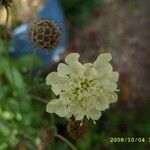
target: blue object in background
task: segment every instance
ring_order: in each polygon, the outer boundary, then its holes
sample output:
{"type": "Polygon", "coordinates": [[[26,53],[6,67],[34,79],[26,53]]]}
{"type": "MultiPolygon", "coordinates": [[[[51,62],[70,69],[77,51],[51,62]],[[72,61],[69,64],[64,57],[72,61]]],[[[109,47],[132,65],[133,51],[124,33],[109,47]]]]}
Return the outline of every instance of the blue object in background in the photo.
{"type": "MultiPolygon", "coordinates": [[[[46,0],[44,6],[43,4],[43,8],[38,12],[37,17],[39,19],[45,19],[52,20],[57,24],[61,31],[62,37],[60,44],[55,48],[51,50],[50,51],[50,52],[43,50],[38,49],[36,50],[35,54],[43,61],[43,65],[41,66],[44,69],[49,66],[49,65],[54,63],[59,60],[59,59],[61,55],[65,50],[65,49],[67,42],[66,28],[65,28],[63,12],[58,0],[46,0]]],[[[23,55],[27,54],[31,54],[33,53],[33,49],[37,49],[36,48],[34,48],[31,41],[28,36],[28,29],[29,25],[26,23],[23,24],[15,29],[12,34],[13,46],[12,44],[11,51],[11,55],[15,58],[17,58],[23,55]]]]}

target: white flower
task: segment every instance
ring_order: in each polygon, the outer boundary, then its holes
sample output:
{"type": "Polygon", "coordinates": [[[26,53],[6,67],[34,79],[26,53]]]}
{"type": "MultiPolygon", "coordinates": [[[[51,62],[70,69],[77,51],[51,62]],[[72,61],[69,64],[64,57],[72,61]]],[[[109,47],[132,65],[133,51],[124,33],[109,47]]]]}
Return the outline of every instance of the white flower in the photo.
{"type": "Polygon", "coordinates": [[[94,63],[87,63],[82,65],[78,60],[80,55],[77,53],[70,53],[65,59],[66,64],[62,63],[58,64],[57,72],[53,72],[49,74],[46,78],[46,84],[51,86],[53,91],[59,98],[50,101],[46,107],[46,111],[50,113],[55,113],[61,117],[69,118],[72,116],[74,116],[76,120],[81,120],[85,117],[95,120],[99,119],[101,115],[101,111],[103,111],[108,108],[110,103],[116,102],[118,98],[116,92],[118,91],[116,82],[118,81],[118,76],[119,76],[118,72],[114,72],[110,63],[109,62],[112,58],[111,53],[106,53],[99,55],[94,63]]]}

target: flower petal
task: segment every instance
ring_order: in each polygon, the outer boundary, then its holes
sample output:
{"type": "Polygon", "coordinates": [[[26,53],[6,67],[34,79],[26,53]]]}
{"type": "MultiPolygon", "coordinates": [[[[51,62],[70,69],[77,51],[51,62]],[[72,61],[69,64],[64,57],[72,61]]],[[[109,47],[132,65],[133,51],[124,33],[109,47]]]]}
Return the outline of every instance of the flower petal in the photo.
{"type": "Polygon", "coordinates": [[[69,66],[65,65],[67,64],[62,63],[61,62],[58,66],[57,70],[59,75],[63,75],[64,76],[70,74],[70,70],[69,66]]]}
{"type": "Polygon", "coordinates": [[[111,81],[107,80],[103,80],[102,82],[103,88],[108,90],[111,91],[115,91],[117,88],[117,84],[111,81]]]}
{"type": "Polygon", "coordinates": [[[66,107],[62,102],[62,101],[58,99],[54,99],[52,100],[48,103],[46,107],[46,111],[50,113],[55,113],[61,117],[63,117],[67,115],[68,115],[68,111],[66,107]]]}
{"type": "Polygon", "coordinates": [[[101,112],[95,109],[91,109],[87,114],[88,117],[87,118],[89,117],[90,118],[94,120],[98,120],[101,116],[101,112]]]}
{"type": "Polygon", "coordinates": [[[109,97],[110,104],[111,103],[115,103],[118,99],[118,95],[114,92],[113,91],[109,97]]]}
{"type": "Polygon", "coordinates": [[[114,82],[117,82],[119,77],[119,73],[117,72],[114,72],[110,73],[108,77],[109,79],[110,80],[114,82]]]}
{"type": "Polygon", "coordinates": [[[103,64],[101,63],[98,65],[94,66],[94,68],[101,74],[99,75],[105,74],[106,75],[112,72],[112,68],[111,64],[107,63],[103,64]]]}
{"type": "MultiPolygon", "coordinates": [[[[109,108],[109,102],[110,104],[109,100],[102,99],[96,103],[95,108],[100,111],[103,111],[109,108]]],[[[108,99],[108,98],[107,97],[107,99],[108,99]]]]}
{"type": "Polygon", "coordinates": [[[56,73],[58,72],[53,72],[49,74],[48,74],[46,78],[46,84],[49,85],[53,83],[56,84],[65,84],[67,82],[67,78],[65,77],[60,76],[56,73]]]}
{"type": "Polygon", "coordinates": [[[83,65],[78,61],[79,57],[79,54],[77,53],[73,53],[69,54],[65,59],[65,62],[68,64],[70,69],[72,73],[77,74],[83,74],[83,65]]]}
{"type": "Polygon", "coordinates": [[[58,95],[61,94],[61,90],[63,89],[63,86],[56,84],[51,84],[52,91],[56,94],[54,95],[58,95]]]}
{"type": "Polygon", "coordinates": [[[100,63],[105,63],[109,62],[112,58],[112,55],[109,53],[102,53],[104,54],[100,54],[97,58],[93,64],[96,65],[98,65],[100,63]]]}
{"type": "Polygon", "coordinates": [[[87,63],[83,65],[85,68],[84,75],[89,78],[93,78],[97,75],[97,71],[93,66],[93,64],[89,63],[87,63]]]}
{"type": "Polygon", "coordinates": [[[69,65],[73,64],[74,62],[78,62],[80,55],[77,53],[72,53],[68,55],[67,55],[65,59],[65,62],[69,65]]]}
{"type": "Polygon", "coordinates": [[[110,63],[108,63],[112,58],[111,54],[109,53],[105,53],[100,55],[99,55],[95,62],[94,61],[93,65],[98,72],[101,73],[110,73],[112,71],[112,67],[110,63]]]}
{"type": "Polygon", "coordinates": [[[48,103],[46,107],[46,111],[50,113],[54,113],[56,109],[57,109],[60,104],[60,100],[58,99],[54,99],[52,100],[48,103]]]}
{"type": "Polygon", "coordinates": [[[60,95],[60,99],[64,101],[65,104],[67,104],[71,102],[71,99],[73,95],[70,91],[66,91],[68,92],[62,92],[60,95]]]}
{"type": "Polygon", "coordinates": [[[79,110],[75,116],[75,119],[78,120],[83,120],[85,114],[84,113],[82,110],[79,110]]]}

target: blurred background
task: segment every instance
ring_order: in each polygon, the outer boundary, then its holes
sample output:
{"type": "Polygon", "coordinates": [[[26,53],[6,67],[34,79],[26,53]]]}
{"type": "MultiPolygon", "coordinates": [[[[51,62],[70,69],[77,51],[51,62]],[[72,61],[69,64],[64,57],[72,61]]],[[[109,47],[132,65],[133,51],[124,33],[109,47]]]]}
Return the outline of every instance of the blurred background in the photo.
{"type": "MultiPolygon", "coordinates": [[[[149,92],[150,86],[150,71],[149,73],[150,63],[149,51],[150,45],[150,18],[150,1],[146,0],[72,0],[31,0],[15,0],[10,8],[9,23],[9,32],[6,40],[4,37],[5,32],[4,28],[6,17],[6,12],[4,8],[0,7],[0,150],[69,150],[68,145],[54,136],[54,130],[65,137],[71,142],[80,150],[110,150],[129,149],[146,150],[150,149],[150,122],[150,96],[149,92]],[[56,70],[58,63],[64,60],[64,57],[71,52],[78,52],[80,55],[80,61],[84,63],[87,62],[93,62],[100,53],[107,52],[111,52],[113,56],[112,66],[120,73],[119,83],[118,85],[120,90],[118,102],[111,105],[110,109],[102,113],[102,117],[97,121],[96,125],[90,123],[86,134],[84,138],[76,140],[69,137],[67,130],[68,121],[53,114],[52,115],[45,112],[46,104],[55,96],[48,86],[45,85],[45,76],[50,72],[56,70]],[[17,47],[21,40],[27,40],[27,36],[19,36],[27,33],[26,28],[19,28],[23,25],[29,25],[32,20],[41,16],[44,11],[44,16],[56,19],[57,23],[63,27],[62,36],[63,42],[57,47],[47,54],[50,57],[45,57],[42,53],[35,55],[31,46],[29,53],[19,53],[25,50],[17,47]],[[110,137],[135,137],[148,138],[145,142],[110,143],[110,137]],[[51,11],[52,15],[48,15],[48,11],[50,4],[56,8],[51,11]],[[36,71],[33,71],[36,67],[36,71]]],[[[28,42],[23,46],[29,49],[28,42]]]]}

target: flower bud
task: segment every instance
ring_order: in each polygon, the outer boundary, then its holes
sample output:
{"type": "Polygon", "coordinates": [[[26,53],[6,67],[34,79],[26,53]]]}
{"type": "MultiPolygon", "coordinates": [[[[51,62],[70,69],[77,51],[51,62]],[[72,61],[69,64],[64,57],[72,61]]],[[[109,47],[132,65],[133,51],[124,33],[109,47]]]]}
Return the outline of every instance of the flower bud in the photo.
{"type": "Polygon", "coordinates": [[[86,133],[87,129],[87,123],[84,121],[78,121],[74,119],[76,118],[72,117],[69,122],[67,127],[69,135],[73,138],[76,139],[83,138],[86,133]]]}

